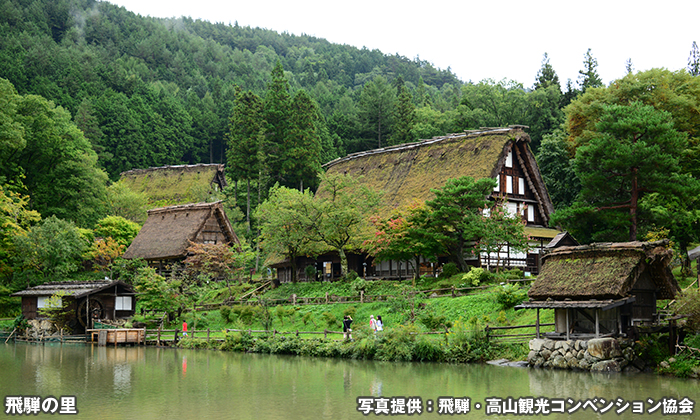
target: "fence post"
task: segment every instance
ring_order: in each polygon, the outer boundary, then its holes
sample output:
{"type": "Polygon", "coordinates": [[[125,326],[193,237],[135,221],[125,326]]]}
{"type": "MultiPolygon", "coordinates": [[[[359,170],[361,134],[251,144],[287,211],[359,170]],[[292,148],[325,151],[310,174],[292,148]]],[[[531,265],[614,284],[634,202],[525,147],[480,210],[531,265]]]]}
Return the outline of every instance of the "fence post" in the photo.
{"type": "Polygon", "coordinates": [[[296,294],[292,294],[292,304],[295,305],[296,305],[296,300],[297,296],[296,294]]]}
{"type": "Polygon", "coordinates": [[[211,341],[210,340],[210,328],[207,328],[207,342],[211,341]]]}
{"type": "Polygon", "coordinates": [[[157,338],[157,346],[160,346],[161,336],[161,326],[158,327],[157,338]]]}
{"type": "Polygon", "coordinates": [[[360,303],[364,303],[364,292],[362,289],[360,292],[360,303]]]}
{"type": "Polygon", "coordinates": [[[327,337],[327,334],[328,330],[324,329],[324,339],[328,338],[327,337]]]}
{"type": "Polygon", "coordinates": [[[177,329],[175,329],[174,338],[174,344],[177,344],[178,340],[178,336],[179,330],[177,329]]]}
{"type": "Polygon", "coordinates": [[[488,325],[488,323],[485,328],[486,338],[487,341],[489,341],[490,335],[490,329],[488,325]]]}
{"type": "Polygon", "coordinates": [[[453,284],[451,287],[451,293],[453,298],[456,297],[455,292],[455,287],[453,284]]]}
{"type": "Polygon", "coordinates": [[[328,292],[326,292],[325,295],[325,303],[328,304],[328,292]]]}

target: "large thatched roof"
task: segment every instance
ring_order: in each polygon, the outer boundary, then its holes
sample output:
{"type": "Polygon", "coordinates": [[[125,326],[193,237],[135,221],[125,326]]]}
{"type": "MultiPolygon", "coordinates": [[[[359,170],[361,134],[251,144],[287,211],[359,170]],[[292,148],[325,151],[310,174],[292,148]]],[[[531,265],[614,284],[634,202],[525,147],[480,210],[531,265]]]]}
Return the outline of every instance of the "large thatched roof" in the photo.
{"type": "Polygon", "coordinates": [[[203,230],[210,217],[215,217],[218,225],[227,241],[231,245],[240,243],[232,229],[229,221],[224,212],[221,200],[213,203],[201,203],[166,207],[148,210],[148,219],[132,243],[124,254],[123,259],[139,258],[156,260],[181,258],[186,256],[190,241],[194,241],[203,230]]]}
{"type": "Polygon", "coordinates": [[[484,129],[477,131],[460,133],[417,142],[352,154],[332,161],[324,165],[328,172],[348,174],[362,178],[363,184],[383,193],[379,213],[385,217],[393,209],[409,205],[415,200],[424,201],[434,198],[434,194],[429,190],[443,187],[449,179],[467,176],[477,179],[488,177],[495,178],[503,166],[508,152],[514,147],[518,147],[522,159],[522,163],[529,175],[529,181],[538,198],[538,205],[547,221],[553,207],[533,155],[528,146],[530,139],[521,126],[514,126],[507,128],[484,129]]]}
{"type": "Polygon", "coordinates": [[[659,299],[671,299],[680,289],[669,268],[672,252],[667,246],[669,241],[651,242],[604,243],[581,246],[561,247],[547,253],[542,257],[543,265],[540,274],[528,292],[529,298],[537,300],[551,299],[555,300],[618,299],[627,297],[635,284],[643,276],[647,276],[656,286],[659,299]]]}
{"type": "Polygon", "coordinates": [[[120,181],[133,191],[145,194],[151,203],[163,205],[171,205],[207,201],[207,199],[227,185],[224,174],[224,164],[198,164],[196,165],[187,165],[167,166],[132,170],[121,173],[120,181]]]}
{"type": "Polygon", "coordinates": [[[122,291],[121,295],[133,294],[133,288],[129,285],[120,281],[102,280],[104,281],[74,281],[52,282],[36,286],[15,293],[11,296],[50,296],[59,292],[63,292],[68,296],[78,298],[96,293],[114,286],[118,286],[122,291]]]}

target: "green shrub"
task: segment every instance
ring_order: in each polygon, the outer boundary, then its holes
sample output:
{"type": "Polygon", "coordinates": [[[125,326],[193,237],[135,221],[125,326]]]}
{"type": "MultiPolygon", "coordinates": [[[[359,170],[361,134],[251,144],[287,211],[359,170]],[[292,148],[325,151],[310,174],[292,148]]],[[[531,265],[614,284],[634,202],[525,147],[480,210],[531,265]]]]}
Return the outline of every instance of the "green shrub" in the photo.
{"type": "Polygon", "coordinates": [[[339,324],[339,323],[336,317],[333,313],[329,312],[324,312],[321,316],[322,318],[325,322],[328,328],[332,330],[338,328],[339,324]]]}
{"type": "Polygon", "coordinates": [[[460,271],[458,266],[454,263],[447,263],[443,265],[443,267],[442,272],[439,277],[444,278],[448,278],[453,276],[459,273],[460,271]]]}
{"type": "Polygon", "coordinates": [[[223,351],[247,351],[252,347],[254,340],[251,333],[245,332],[234,332],[230,333],[228,331],[225,335],[224,342],[220,345],[219,349],[223,351]]]}
{"type": "Polygon", "coordinates": [[[672,306],[674,314],[687,316],[685,323],[686,328],[694,332],[700,332],[700,289],[694,288],[688,288],[680,293],[676,298],[676,302],[673,307],[672,306]]]}
{"type": "Polygon", "coordinates": [[[440,362],[445,360],[445,346],[437,340],[432,339],[425,335],[421,335],[416,341],[413,350],[413,360],[418,361],[425,361],[440,362]]]}
{"type": "Polygon", "coordinates": [[[317,274],[317,270],[315,266],[311,265],[309,265],[305,267],[305,272],[307,279],[315,279],[317,274]]]}
{"type": "Polygon", "coordinates": [[[345,316],[349,316],[354,319],[357,309],[355,306],[349,306],[351,307],[347,307],[343,312],[344,317],[345,316]]]}
{"type": "Polygon", "coordinates": [[[497,288],[495,292],[496,297],[496,301],[500,304],[503,309],[509,309],[526,300],[527,296],[527,292],[518,285],[510,283],[504,285],[497,288]]]}
{"type": "Polygon", "coordinates": [[[310,321],[316,328],[316,324],[315,321],[311,312],[306,312],[302,317],[302,321],[304,325],[307,325],[310,321]]]}
{"type": "Polygon", "coordinates": [[[230,321],[231,311],[231,307],[227,306],[221,306],[219,310],[221,318],[224,323],[228,323],[230,321]]]}
{"type": "Polygon", "coordinates": [[[351,283],[351,289],[352,289],[354,293],[359,294],[362,290],[362,292],[366,292],[368,286],[368,282],[365,280],[361,278],[357,277],[351,283]]]}
{"type": "Polygon", "coordinates": [[[462,279],[468,287],[476,287],[482,284],[489,282],[492,278],[492,274],[488,271],[482,268],[475,267],[470,269],[470,271],[462,276],[462,279]]]}
{"type": "Polygon", "coordinates": [[[448,328],[452,327],[452,322],[448,321],[445,315],[437,315],[432,312],[434,311],[428,311],[419,317],[419,320],[428,330],[433,331],[447,327],[448,328]]]}
{"type": "Polygon", "coordinates": [[[383,335],[383,339],[377,351],[376,358],[385,361],[411,361],[413,357],[413,348],[415,344],[418,330],[414,325],[398,325],[398,326],[386,329],[383,335]]]}

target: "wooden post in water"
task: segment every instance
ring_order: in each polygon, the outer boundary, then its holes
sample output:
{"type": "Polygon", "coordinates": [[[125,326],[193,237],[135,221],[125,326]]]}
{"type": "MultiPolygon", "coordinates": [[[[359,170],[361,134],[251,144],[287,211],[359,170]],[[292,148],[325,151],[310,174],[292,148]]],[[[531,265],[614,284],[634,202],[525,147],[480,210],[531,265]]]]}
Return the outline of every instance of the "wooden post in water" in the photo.
{"type": "Polygon", "coordinates": [[[599,336],[599,313],[600,309],[598,308],[596,308],[595,313],[595,337],[598,338],[599,336]]]}
{"type": "Polygon", "coordinates": [[[207,328],[207,342],[211,341],[210,340],[210,328],[207,328]]]}
{"type": "Polygon", "coordinates": [[[160,346],[161,336],[161,326],[158,327],[157,336],[157,346],[160,346]]]}
{"type": "Polygon", "coordinates": [[[178,340],[178,336],[179,330],[177,329],[175,329],[174,338],[174,344],[177,344],[178,340]]]}

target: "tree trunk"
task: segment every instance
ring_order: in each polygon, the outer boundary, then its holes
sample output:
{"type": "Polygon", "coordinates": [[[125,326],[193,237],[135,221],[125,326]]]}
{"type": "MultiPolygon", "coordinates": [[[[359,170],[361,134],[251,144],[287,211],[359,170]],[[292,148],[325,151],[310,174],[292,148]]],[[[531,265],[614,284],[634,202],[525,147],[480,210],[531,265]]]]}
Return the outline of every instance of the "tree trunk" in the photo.
{"type": "Polygon", "coordinates": [[[630,212],[630,241],[637,241],[637,211],[639,195],[637,174],[638,170],[637,168],[632,168],[632,184],[631,189],[630,212]]]}
{"type": "Polygon", "coordinates": [[[291,279],[292,283],[296,283],[297,281],[297,268],[296,259],[295,257],[291,257],[290,259],[291,265],[291,271],[292,269],[291,275],[291,279]]]}
{"type": "Polygon", "coordinates": [[[250,216],[250,181],[248,178],[247,183],[247,201],[246,218],[247,232],[249,235],[251,231],[250,216]]]}
{"type": "Polygon", "coordinates": [[[339,248],[338,251],[341,262],[341,277],[345,277],[347,275],[348,271],[348,262],[347,257],[343,248],[339,248]]]}

